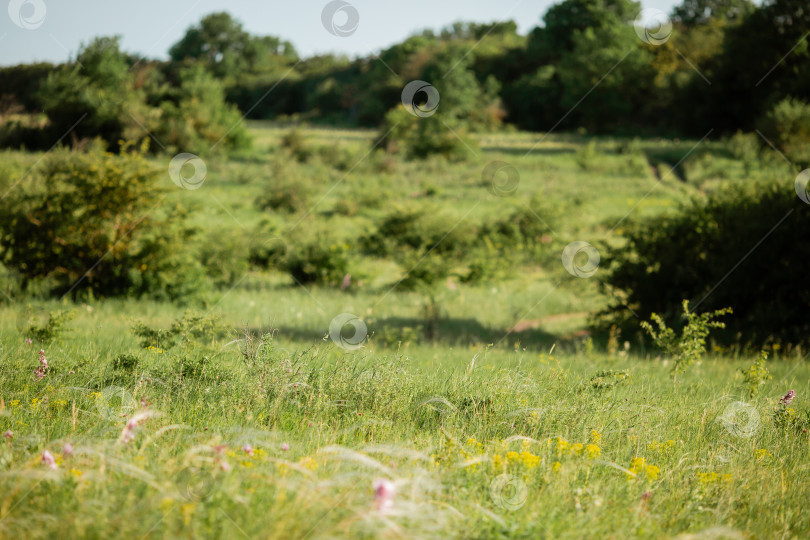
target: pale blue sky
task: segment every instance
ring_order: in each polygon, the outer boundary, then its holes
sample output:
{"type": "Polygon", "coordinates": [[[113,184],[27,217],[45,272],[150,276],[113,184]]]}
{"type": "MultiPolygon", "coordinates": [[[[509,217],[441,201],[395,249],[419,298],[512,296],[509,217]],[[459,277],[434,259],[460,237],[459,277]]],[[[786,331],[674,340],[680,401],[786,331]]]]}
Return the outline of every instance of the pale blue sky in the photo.
{"type": "MultiPolygon", "coordinates": [[[[400,2],[377,0],[347,0],[357,9],[360,19],[356,32],[347,37],[337,37],[326,31],[321,23],[321,13],[328,0],[275,1],[271,0],[140,0],[136,2],[117,0],[3,0],[2,5],[9,4],[9,10],[0,10],[0,65],[45,61],[60,62],[74,56],[80,45],[96,36],[120,34],[124,50],[154,58],[166,58],[169,47],[181,37],[187,28],[209,13],[225,10],[241,21],[249,32],[261,35],[275,35],[292,42],[302,56],[333,51],[354,56],[381,50],[424,28],[438,29],[459,20],[482,22],[511,19],[516,21],[522,34],[535,26],[554,0],[414,0],[400,2]],[[23,16],[36,29],[23,29],[15,24],[8,12],[21,4],[23,16]],[[35,18],[35,1],[45,6],[44,19],[35,18]]],[[[642,0],[643,8],[657,8],[669,13],[678,0],[642,0]]]]}

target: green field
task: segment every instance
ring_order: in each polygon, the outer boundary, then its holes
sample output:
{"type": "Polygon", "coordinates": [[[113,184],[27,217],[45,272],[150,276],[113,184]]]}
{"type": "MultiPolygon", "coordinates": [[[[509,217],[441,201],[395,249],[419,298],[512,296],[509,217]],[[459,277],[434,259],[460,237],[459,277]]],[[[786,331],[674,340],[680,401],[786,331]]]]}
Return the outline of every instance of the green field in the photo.
{"type": "MultiPolygon", "coordinates": [[[[181,190],[165,175],[166,196],[154,211],[170,214],[177,205],[185,206],[218,287],[186,305],[146,299],[35,300],[6,285],[0,309],[0,431],[11,433],[0,441],[0,538],[80,537],[375,538],[535,538],[588,537],[799,538],[810,535],[810,519],[802,510],[810,492],[808,438],[778,427],[773,416],[782,395],[795,388],[795,409],[805,409],[810,373],[801,350],[769,349],[770,379],[751,396],[740,372],[757,359],[752,353],[712,344],[703,359],[673,383],[671,359],[645,347],[639,334],[590,335],[589,318],[618,299],[598,285],[628,222],[668,213],[714,189],[733,189],[745,166],[730,156],[726,142],[616,139],[516,132],[478,137],[468,161],[401,161],[370,150],[374,131],[302,129],[304,159],[296,160],[286,126],[253,123],[253,149],[228,157],[205,157],[208,174],[199,190],[181,190]],[[535,246],[491,246],[469,258],[487,270],[485,279],[468,280],[470,260],[456,261],[440,281],[406,290],[402,281],[442,252],[442,247],[525,209],[543,233],[535,246]],[[320,239],[346,255],[347,288],[339,277],[303,284],[272,265],[246,264],[243,254],[261,245],[289,250],[320,239]],[[355,248],[385,216],[402,207],[425,211],[424,230],[440,240],[421,258],[406,262],[355,248]],[[590,242],[602,257],[593,277],[575,277],[563,267],[562,250],[573,241],[590,242]],[[359,349],[344,346],[353,336],[330,333],[330,322],[343,313],[362,319],[369,334],[359,349]],[[499,191],[482,173],[493,160],[511,164],[520,177],[513,189],[499,191]],[[74,316],[53,340],[24,339],[58,310],[74,316]],[[380,512],[372,484],[386,478],[396,485],[391,508],[380,512]],[[299,197],[270,212],[254,201],[278,193],[299,197]],[[141,340],[132,329],[136,322],[165,333],[141,340]],[[41,381],[34,376],[41,347],[49,367],[41,381]],[[42,460],[45,450],[55,457],[54,469],[42,460]]],[[[2,152],[3,177],[20,178],[44,153],[2,152]]],[[[774,155],[767,154],[744,176],[796,176],[774,155]]],[[[149,158],[164,171],[170,157],[149,158]]]]}

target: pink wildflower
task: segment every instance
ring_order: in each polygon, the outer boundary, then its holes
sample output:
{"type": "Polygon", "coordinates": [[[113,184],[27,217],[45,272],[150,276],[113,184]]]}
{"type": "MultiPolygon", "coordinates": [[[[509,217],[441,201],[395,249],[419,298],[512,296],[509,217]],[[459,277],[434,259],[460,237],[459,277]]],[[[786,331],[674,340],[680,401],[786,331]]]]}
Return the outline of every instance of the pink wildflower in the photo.
{"type": "Polygon", "coordinates": [[[287,452],[288,451],[290,447],[289,446],[286,442],[281,445],[281,449],[283,452],[287,452]]]}
{"type": "Polygon", "coordinates": [[[373,482],[373,488],[375,492],[375,502],[378,512],[382,513],[386,513],[393,508],[393,500],[395,492],[395,486],[391,481],[384,479],[378,479],[373,482]]]}
{"type": "Polygon", "coordinates": [[[44,450],[41,457],[41,462],[48,467],[53,470],[57,470],[57,466],[53,455],[49,450],[44,450]]]}
{"type": "Polygon", "coordinates": [[[347,273],[344,277],[342,281],[341,288],[341,290],[345,290],[350,287],[351,283],[351,275],[347,273]]]}
{"type": "Polygon", "coordinates": [[[254,451],[251,445],[249,444],[245,444],[242,448],[242,449],[245,454],[249,456],[253,456],[254,455],[254,451]]]}
{"type": "Polygon", "coordinates": [[[39,358],[40,366],[36,369],[34,373],[36,380],[41,380],[47,373],[48,366],[47,361],[44,350],[40,350],[39,354],[39,358]]]}
{"type": "Polygon", "coordinates": [[[227,461],[223,460],[222,460],[219,465],[220,465],[220,469],[224,472],[227,472],[231,470],[231,466],[230,465],[227,461]]]}
{"type": "Polygon", "coordinates": [[[155,414],[151,411],[142,411],[137,413],[131,418],[127,422],[120,436],[119,441],[124,444],[127,444],[135,439],[135,430],[141,423],[155,414]]]}
{"type": "Polygon", "coordinates": [[[11,440],[13,436],[13,432],[10,430],[8,430],[3,433],[4,438],[5,438],[10,441],[11,440]]]}
{"type": "Polygon", "coordinates": [[[32,343],[32,342],[31,338],[26,338],[25,343],[30,346],[32,343]]]}
{"type": "Polygon", "coordinates": [[[63,447],[63,454],[65,457],[69,457],[73,456],[74,452],[74,450],[71,444],[69,443],[65,443],[63,447]]]}
{"type": "Polygon", "coordinates": [[[781,398],[780,403],[786,406],[790,405],[795,396],[795,390],[791,389],[781,398]]]}

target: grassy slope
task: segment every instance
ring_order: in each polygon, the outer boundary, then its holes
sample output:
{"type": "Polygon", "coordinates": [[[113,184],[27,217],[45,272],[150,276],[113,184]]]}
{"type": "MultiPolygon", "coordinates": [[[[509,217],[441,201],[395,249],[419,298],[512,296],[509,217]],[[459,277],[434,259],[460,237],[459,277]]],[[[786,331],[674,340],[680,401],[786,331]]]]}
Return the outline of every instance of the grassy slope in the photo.
{"type": "MultiPolygon", "coordinates": [[[[768,364],[774,376],[755,399],[745,395],[738,370],[752,360],[712,356],[673,386],[665,361],[649,360],[631,337],[629,355],[592,353],[580,338],[549,357],[548,347],[584,327],[586,315],[605,304],[592,280],[577,279],[545,263],[529,264],[490,284],[442,286],[438,294],[444,315],[436,343],[426,343],[417,330],[424,297],[391,289],[400,272],[385,261],[361,259],[357,271],[366,274],[366,285],[350,294],[333,287],[301,288],[282,275],[251,272],[237,287],[220,291],[207,305],[229,328],[278,329],[274,337],[247,360],[241,355],[238,330],[159,351],[143,349],[127,330],[133,318],[164,329],[184,312],[181,307],[136,300],[112,300],[79,306],[66,334],[46,346],[51,372],[41,383],[32,381],[39,344],[24,345],[15,324],[18,305],[0,309],[2,368],[0,430],[12,429],[13,439],[0,442],[0,537],[90,536],[405,537],[483,537],[668,536],[720,526],[727,536],[786,537],[807,535],[810,525],[801,508],[808,495],[807,439],[775,429],[769,412],[788,387],[797,389],[796,409],[804,409],[810,372],[800,359],[784,356],[768,364]],[[368,346],[350,354],[322,339],[332,318],[343,311],[363,316],[372,334],[368,346]],[[762,419],[752,437],[738,437],[718,420],[732,401],[750,402],[762,419]],[[381,516],[373,511],[372,479],[387,477],[398,483],[393,513],[381,516]],[[116,441],[140,399],[161,414],[142,425],[128,446],[116,441]],[[613,389],[596,391],[587,382],[600,369],[631,369],[632,378],[613,389]],[[589,459],[557,442],[593,444],[592,430],[601,433],[600,456],[589,459]],[[626,471],[637,456],[660,469],[629,480],[626,471]],[[133,370],[113,370],[112,360],[126,352],[139,359],[133,370]],[[60,469],[52,473],[38,461],[46,448],[58,456],[60,469]],[[504,472],[520,480],[516,497],[495,480],[504,472]],[[536,321],[527,332],[507,334],[520,319],[536,321]],[[126,406],[122,406],[110,387],[125,388],[126,406]],[[74,445],[75,456],[62,456],[65,441],[74,445]],[[240,449],[247,443],[257,450],[251,458],[240,449]]],[[[619,143],[600,140],[595,152],[575,137],[551,137],[527,157],[522,157],[539,137],[514,134],[482,138],[478,157],[465,164],[397,164],[392,172],[379,172],[370,157],[349,173],[316,162],[298,166],[301,176],[315,181],[315,201],[330,192],[308,219],[356,236],[392,204],[430,187],[436,191],[430,202],[457,219],[481,220],[510,211],[540,192],[551,208],[562,208],[553,233],[553,249],[580,238],[601,248],[616,236],[608,230],[654,187],[633,216],[669,211],[698,190],[659,165],[660,185],[639,152],[673,165],[695,142],[648,141],[628,154],[613,152],[619,143]],[[515,197],[495,198],[481,184],[481,168],[494,158],[514,163],[521,175],[515,197]],[[363,201],[370,194],[384,202],[360,206],[355,217],[331,216],[330,209],[339,200],[363,201]]],[[[194,220],[204,233],[226,231],[247,235],[266,218],[288,225],[300,217],[262,216],[252,201],[272,177],[263,149],[273,146],[285,131],[256,125],[256,152],[230,161],[209,160],[209,176],[202,190],[173,192],[175,200],[199,205],[194,220]]],[[[309,133],[311,144],[336,144],[362,158],[370,133],[318,130],[309,133]]],[[[38,157],[15,153],[6,163],[29,165],[38,157]]]]}

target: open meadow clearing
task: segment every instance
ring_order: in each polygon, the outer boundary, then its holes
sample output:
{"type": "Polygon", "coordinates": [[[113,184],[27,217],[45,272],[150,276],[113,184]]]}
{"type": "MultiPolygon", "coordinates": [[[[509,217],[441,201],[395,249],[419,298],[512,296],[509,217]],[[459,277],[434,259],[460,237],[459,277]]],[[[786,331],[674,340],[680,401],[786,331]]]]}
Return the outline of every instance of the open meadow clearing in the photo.
{"type": "MultiPolygon", "coordinates": [[[[810,528],[802,506],[808,495],[808,438],[776,422],[780,398],[794,388],[793,415],[807,409],[809,371],[801,349],[785,351],[774,345],[767,366],[772,376],[751,396],[741,370],[753,364],[757,354],[717,345],[687,373],[672,382],[671,359],[645,348],[638,335],[616,336],[598,347],[586,329],[587,317],[611,301],[592,279],[575,277],[565,270],[560,254],[569,241],[586,238],[601,249],[615,238],[609,224],[622,218],[657,182],[642,153],[688,152],[695,141],[641,143],[635,153],[621,153],[622,142],[602,138],[594,144],[556,136],[521,161],[519,189],[502,198],[481,184],[481,163],[511,158],[537,137],[517,133],[482,140],[478,160],[460,165],[434,162],[431,175],[406,163],[381,173],[374,157],[359,162],[351,175],[319,161],[286,165],[318,204],[300,226],[327,228],[348,246],[400,203],[414,200],[448,216],[442,235],[528,207],[557,209],[539,253],[517,258],[492,247],[492,278],[472,285],[459,280],[467,268],[454,268],[427,291],[399,289],[401,270],[389,262],[346,248],[351,284],[298,285],[288,274],[250,267],[195,306],[136,299],[7,303],[2,309],[1,460],[0,530],[3,537],[172,537],[177,536],[313,538],[322,537],[576,537],[586,530],[590,536],[800,537],[810,528]],[[364,323],[330,334],[330,322],[345,313],[364,323]],[[380,480],[392,483],[390,504],[374,490],[380,480]],[[54,331],[48,317],[61,311],[73,315],[54,331]],[[576,163],[584,151],[600,174],[591,174],[576,163]],[[37,380],[40,348],[47,359],[47,375],[37,380]],[[521,271],[505,273],[504,262],[519,260],[521,271]],[[335,211],[341,205],[356,205],[350,214],[335,211]]],[[[191,207],[193,224],[220,249],[251,242],[274,247],[289,234],[254,235],[255,226],[283,232],[301,220],[301,213],[267,215],[251,202],[266,190],[270,169],[290,156],[275,147],[289,129],[255,125],[256,152],[243,158],[209,161],[203,188],[168,194],[191,207]]],[[[634,211],[644,214],[667,213],[698,188],[672,175],[634,211]]],[[[302,133],[307,145],[361,155],[365,133],[315,130],[302,133]]],[[[25,167],[39,156],[7,152],[7,161],[25,167]]]]}

